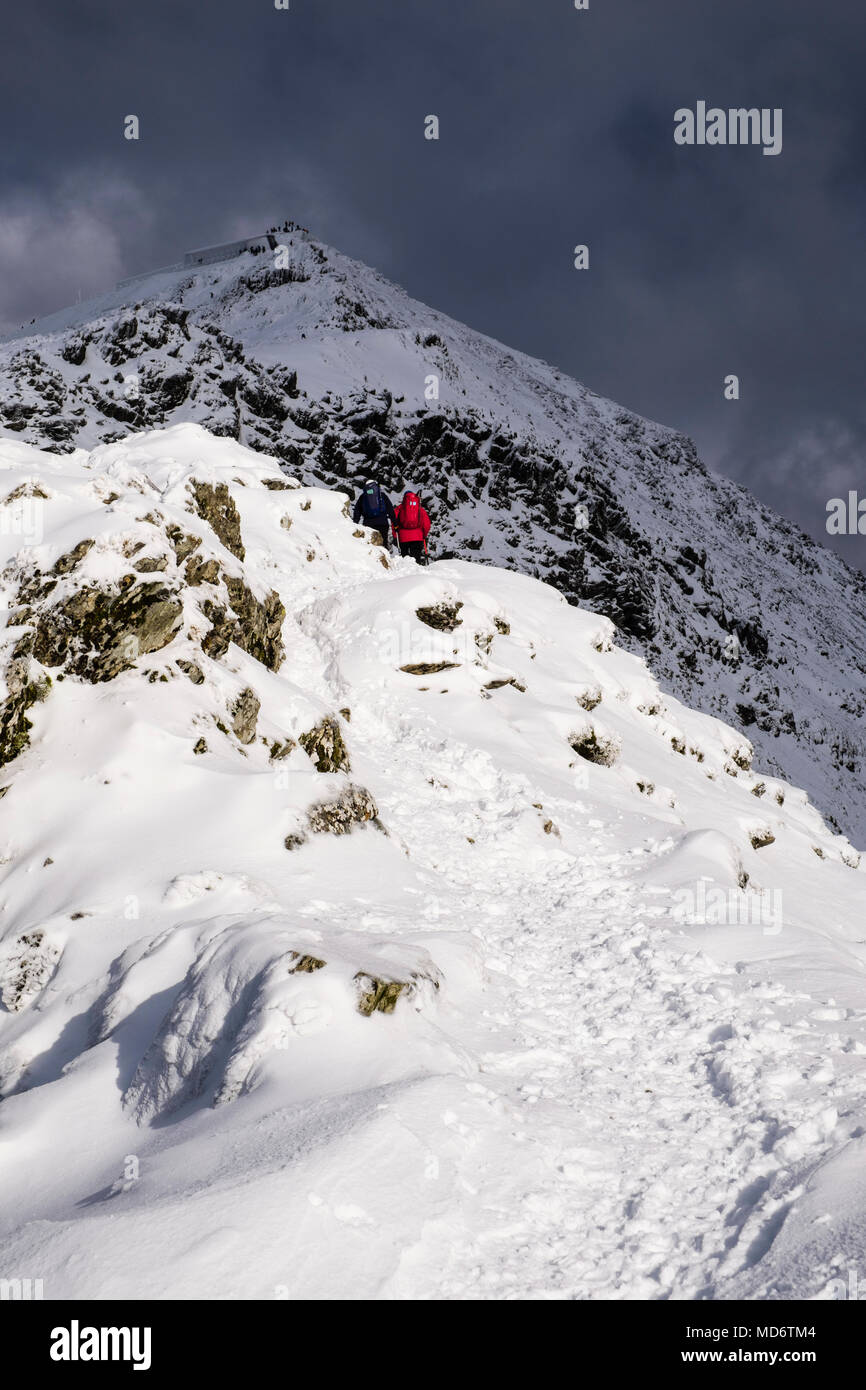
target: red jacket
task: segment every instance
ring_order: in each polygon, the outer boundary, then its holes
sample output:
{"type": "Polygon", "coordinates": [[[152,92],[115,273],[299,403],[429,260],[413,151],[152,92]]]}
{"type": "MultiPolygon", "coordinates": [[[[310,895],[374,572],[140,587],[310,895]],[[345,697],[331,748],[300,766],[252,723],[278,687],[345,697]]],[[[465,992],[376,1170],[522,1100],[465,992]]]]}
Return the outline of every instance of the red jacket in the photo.
{"type": "Polygon", "coordinates": [[[403,501],[396,509],[398,539],[402,543],[425,540],[431,528],[431,521],[425,509],[418,502],[418,522],[415,526],[407,525],[407,505],[405,497],[403,501]]]}

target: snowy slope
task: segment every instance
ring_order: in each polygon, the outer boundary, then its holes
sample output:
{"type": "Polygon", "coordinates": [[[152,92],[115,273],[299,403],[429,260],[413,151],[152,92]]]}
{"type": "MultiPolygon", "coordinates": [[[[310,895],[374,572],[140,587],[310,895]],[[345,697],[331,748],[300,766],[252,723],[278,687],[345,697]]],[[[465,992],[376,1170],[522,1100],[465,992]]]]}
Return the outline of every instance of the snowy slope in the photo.
{"type": "Polygon", "coordinates": [[[39,322],[30,331],[0,345],[0,432],[61,451],[121,439],[131,432],[188,420],[283,460],[303,481],[351,490],[372,465],[396,494],[409,486],[421,490],[434,517],[437,554],[485,561],[543,578],[571,600],[614,619],[621,643],[645,658],[667,691],[745,731],[762,768],[804,786],[833,825],[866,844],[866,785],[862,733],[866,668],[866,580],[732,483],[707,471],[687,438],[602,399],[544,363],[523,356],[412,300],[380,276],[289,226],[279,234],[289,263],[249,254],[201,268],[159,272],[39,322]]]}
{"type": "Polygon", "coordinates": [[[265,456],[185,424],[68,456],[0,442],[4,603],[0,960],[0,1277],[43,1278],[46,1297],[506,1298],[831,1297],[865,1255],[861,1159],[866,1080],[865,872],[849,842],[827,828],[802,791],[753,770],[743,734],[666,696],[640,659],[612,644],[613,624],[528,576],[454,559],[423,568],[384,555],[346,516],[339,493],[297,485],[265,456]]]}

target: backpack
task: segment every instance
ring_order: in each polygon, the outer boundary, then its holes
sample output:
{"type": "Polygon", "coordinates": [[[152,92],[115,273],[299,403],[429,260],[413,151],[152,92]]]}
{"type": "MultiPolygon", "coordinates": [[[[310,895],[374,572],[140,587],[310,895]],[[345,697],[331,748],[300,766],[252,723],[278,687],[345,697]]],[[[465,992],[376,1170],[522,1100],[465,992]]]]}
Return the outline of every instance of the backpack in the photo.
{"type": "Polygon", "coordinates": [[[401,508],[401,523],[404,530],[420,529],[420,500],[414,492],[406,492],[401,508]]]}
{"type": "Polygon", "coordinates": [[[369,518],[385,516],[386,508],[381,489],[377,483],[371,483],[365,486],[362,496],[362,507],[365,517],[369,518]]]}

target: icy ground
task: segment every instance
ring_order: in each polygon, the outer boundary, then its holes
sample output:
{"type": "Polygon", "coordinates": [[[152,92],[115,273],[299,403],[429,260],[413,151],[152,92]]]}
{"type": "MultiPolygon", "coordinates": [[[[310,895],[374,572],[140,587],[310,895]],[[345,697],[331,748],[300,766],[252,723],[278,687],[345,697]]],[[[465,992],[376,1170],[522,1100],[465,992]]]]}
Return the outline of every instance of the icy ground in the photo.
{"type": "Polygon", "coordinates": [[[863,870],[856,850],[826,828],[804,794],[752,767],[745,736],[663,694],[641,660],[612,646],[613,625],[526,576],[463,562],[390,561],[349,521],[339,493],[289,486],[272,460],[192,426],[182,426],[60,458],[20,443],[0,442],[6,672],[21,637],[52,623],[69,596],[161,580],[183,609],[171,639],[103,680],[86,674],[99,651],[72,651],[53,667],[31,655],[30,681],[53,680],[30,710],[29,746],[3,768],[0,810],[0,1278],[43,1278],[46,1298],[840,1298],[865,1259],[866,990],[863,870]],[[262,602],[275,590],[285,606],[281,653],[203,647],[235,580],[262,602]],[[338,835],[309,816],[350,793],[379,812],[338,835]],[[338,771],[321,771],[301,740],[329,719],[348,755],[338,771]],[[196,510],[194,484],[226,488],[239,520],[239,536],[196,510]],[[406,983],[392,1012],[358,1010],[370,980],[406,983]],[[254,732],[234,720],[242,692],[255,692],[254,732]],[[196,583],[178,534],[194,538],[196,563],[216,561],[196,583]]]}

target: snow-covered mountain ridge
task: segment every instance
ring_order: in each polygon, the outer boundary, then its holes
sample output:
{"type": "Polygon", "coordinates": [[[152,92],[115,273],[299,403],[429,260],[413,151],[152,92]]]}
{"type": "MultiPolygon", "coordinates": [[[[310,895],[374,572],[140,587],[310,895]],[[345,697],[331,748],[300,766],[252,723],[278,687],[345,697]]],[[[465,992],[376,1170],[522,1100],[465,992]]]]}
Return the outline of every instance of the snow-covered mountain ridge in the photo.
{"type": "Polygon", "coordinates": [[[185,424],[63,456],[0,440],[4,608],[0,857],[0,1115],[3,1175],[2,1278],[43,1277],[46,1297],[704,1297],[833,1295],[865,1250],[860,1184],[866,1067],[864,869],[853,846],[826,826],[803,792],[751,768],[752,748],[742,733],[667,696],[639,658],[613,645],[613,624],[528,576],[454,559],[423,568],[385,554],[348,516],[340,493],[301,485],[265,455],[185,424]]]}
{"type": "Polygon", "coordinates": [[[372,467],[396,493],[408,485],[421,490],[434,518],[437,553],[501,564],[550,581],[569,599],[613,618],[622,642],[646,659],[667,690],[748,733],[760,766],[804,786],[825,815],[861,843],[866,843],[866,787],[862,735],[866,644],[865,579],[728,480],[707,471],[689,440],[598,397],[548,365],[511,350],[416,302],[371,270],[323,246],[298,227],[280,232],[283,259],[245,254],[224,263],[159,272],[41,321],[27,334],[0,344],[0,430],[58,451],[120,439],[132,432],[187,419],[279,458],[305,482],[350,489],[372,467]]]}

